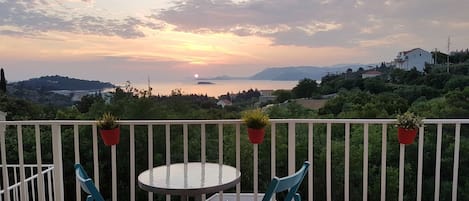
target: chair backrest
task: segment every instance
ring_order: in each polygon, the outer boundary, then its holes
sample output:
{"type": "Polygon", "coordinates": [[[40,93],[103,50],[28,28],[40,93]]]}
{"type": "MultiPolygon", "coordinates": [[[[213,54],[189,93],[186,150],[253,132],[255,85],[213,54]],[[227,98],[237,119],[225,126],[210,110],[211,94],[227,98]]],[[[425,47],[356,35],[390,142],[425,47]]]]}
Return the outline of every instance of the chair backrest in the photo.
{"type": "Polygon", "coordinates": [[[300,201],[301,197],[297,192],[298,189],[309,169],[310,163],[311,162],[305,161],[302,167],[296,172],[292,175],[280,178],[276,177],[273,178],[266,192],[262,201],[270,201],[272,198],[276,193],[288,190],[288,192],[286,196],[284,201],[290,201],[294,199],[296,200],[294,201],[300,201]]]}
{"type": "Polygon", "coordinates": [[[76,178],[79,182],[83,191],[85,191],[88,195],[86,201],[104,201],[104,199],[95,186],[93,181],[89,177],[86,172],[80,164],[75,164],[75,170],[76,178]]]}

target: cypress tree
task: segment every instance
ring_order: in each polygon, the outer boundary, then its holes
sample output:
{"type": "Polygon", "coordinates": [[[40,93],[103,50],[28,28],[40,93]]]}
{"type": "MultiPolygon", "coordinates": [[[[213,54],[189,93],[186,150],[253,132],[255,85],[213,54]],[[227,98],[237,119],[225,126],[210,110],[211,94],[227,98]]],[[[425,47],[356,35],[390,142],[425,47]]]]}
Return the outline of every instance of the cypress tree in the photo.
{"type": "Polygon", "coordinates": [[[1,68],[0,71],[0,93],[6,93],[6,87],[7,83],[5,77],[3,68],[1,68]]]}

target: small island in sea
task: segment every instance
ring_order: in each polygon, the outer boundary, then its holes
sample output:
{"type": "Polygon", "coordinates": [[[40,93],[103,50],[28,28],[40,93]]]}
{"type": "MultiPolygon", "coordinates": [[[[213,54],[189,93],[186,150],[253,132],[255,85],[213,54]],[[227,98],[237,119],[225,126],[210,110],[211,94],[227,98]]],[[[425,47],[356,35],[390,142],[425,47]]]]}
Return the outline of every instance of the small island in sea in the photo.
{"type": "Polygon", "coordinates": [[[200,81],[196,83],[200,85],[203,84],[215,84],[215,83],[207,81],[200,81]]]}

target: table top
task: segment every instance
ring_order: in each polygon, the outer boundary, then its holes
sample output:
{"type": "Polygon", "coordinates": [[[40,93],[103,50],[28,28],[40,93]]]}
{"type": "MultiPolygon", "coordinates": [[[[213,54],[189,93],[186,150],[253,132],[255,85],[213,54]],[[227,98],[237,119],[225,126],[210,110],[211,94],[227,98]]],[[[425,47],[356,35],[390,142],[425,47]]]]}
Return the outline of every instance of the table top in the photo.
{"type": "Polygon", "coordinates": [[[138,184],[140,188],[147,191],[164,194],[183,195],[193,196],[221,191],[235,186],[240,181],[241,173],[232,166],[214,163],[190,162],[192,163],[181,163],[159,166],[142,172],[138,177],[138,184]]]}

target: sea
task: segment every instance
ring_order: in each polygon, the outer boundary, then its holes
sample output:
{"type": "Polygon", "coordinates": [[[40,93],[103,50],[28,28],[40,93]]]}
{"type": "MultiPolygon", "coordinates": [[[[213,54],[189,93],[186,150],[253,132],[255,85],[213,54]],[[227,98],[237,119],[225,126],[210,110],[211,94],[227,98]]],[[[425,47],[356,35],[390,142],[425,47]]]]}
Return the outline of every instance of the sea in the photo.
{"type": "Polygon", "coordinates": [[[230,94],[250,90],[248,89],[267,90],[277,90],[281,89],[290,90],[298,84],[298,81],[282,81],[260,80],[192,80],[188,81],[180,81],[160,82],[140,83],[130,83],[133,88],[141,89],[144,90],[148,89],[148,84],[152,89],[152,95],[170,95],[172,91],[176,90],[181,92],[186,95],[189,94],[206,95],[212,97],[218,97],[225,94],[230,93],[230,94]]]}

